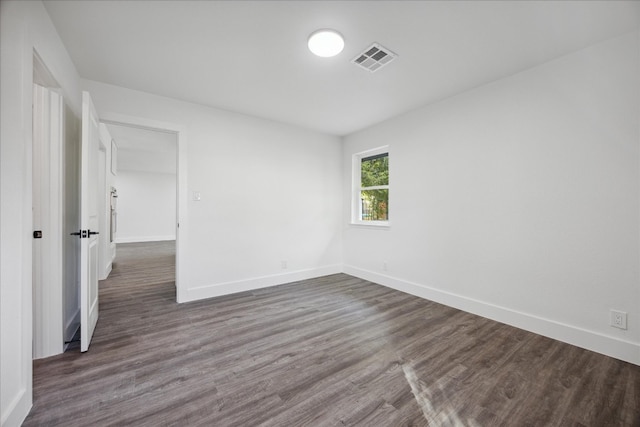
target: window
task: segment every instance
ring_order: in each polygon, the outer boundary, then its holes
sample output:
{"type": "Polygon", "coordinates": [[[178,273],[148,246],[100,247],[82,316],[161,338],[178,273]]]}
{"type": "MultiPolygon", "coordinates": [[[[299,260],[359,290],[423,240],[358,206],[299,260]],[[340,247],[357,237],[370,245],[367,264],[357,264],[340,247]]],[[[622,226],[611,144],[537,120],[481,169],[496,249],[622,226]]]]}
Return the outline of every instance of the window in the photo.
{"type": "Polygon", "coordinates": [[[388,225],[389,217],[389,152],[388,147],[381,147],[377,149],[355,154],[353,158],[353,223],[371,225],[388,225]]]}

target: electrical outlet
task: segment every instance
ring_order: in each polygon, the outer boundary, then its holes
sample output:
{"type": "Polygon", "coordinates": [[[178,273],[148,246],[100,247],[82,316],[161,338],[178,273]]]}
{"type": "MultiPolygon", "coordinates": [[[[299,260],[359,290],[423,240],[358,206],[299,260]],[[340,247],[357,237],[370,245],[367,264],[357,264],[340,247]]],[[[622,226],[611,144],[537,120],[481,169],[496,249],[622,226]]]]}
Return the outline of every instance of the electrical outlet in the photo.
{"type": "Polygon", "coordinates": [[[281,268],[283,269],[287,269],[287,262],[286,260],[282,260],[281,263],[281,268]]]}
{"type": "Polygon", "coordinates": [[[610,310],[610,322],[611,326],[617,328],[627,330],[627,313],[625,312],[614,310],[610,310]]]}
{"type": "Polygon", "coordinates": [[[383,270],[386,271],[387,271],[387,262],[385,262],[387,261],[383,262],[383,270]]]}

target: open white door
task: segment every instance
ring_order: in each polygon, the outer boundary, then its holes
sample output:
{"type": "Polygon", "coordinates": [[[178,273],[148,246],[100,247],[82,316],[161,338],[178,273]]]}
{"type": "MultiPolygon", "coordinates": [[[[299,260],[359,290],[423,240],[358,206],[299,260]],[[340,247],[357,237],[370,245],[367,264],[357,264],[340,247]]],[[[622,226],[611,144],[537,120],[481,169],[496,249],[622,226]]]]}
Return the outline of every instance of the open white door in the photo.
{"type": "Polygon", "coordinates": [[[78,234],[81,240],[80,273],[81,339],[81,352],[87,351],[98,319],[98,234],[99,227],[98,194],[98,155],[99,133],[98,117],[89,93],[83,91],[82,118],[81,163],[80,218],[81,229],[78,234]]]}
{"type": "Polygon", "coordinates": [[[63,322],[63,227],[62,197],[63,183],[62,179],[63,167],[63,100],[61,94],[34,83],[33,88],[33,218],[33,353],[34,359],[48,357],[63,352],[64,337],[63,322]]]}

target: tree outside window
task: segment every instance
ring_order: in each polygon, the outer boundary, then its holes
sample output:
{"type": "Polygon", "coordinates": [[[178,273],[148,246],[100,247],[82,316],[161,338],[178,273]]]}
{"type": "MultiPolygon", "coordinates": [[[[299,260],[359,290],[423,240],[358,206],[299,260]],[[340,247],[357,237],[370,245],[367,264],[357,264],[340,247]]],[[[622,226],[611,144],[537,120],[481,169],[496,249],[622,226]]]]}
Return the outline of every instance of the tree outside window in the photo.
{"type": "Polygon", "coordinates": [[[387,222],[389,218],[389,152],[377,150],[377,153],[363,153],[356,155],[359,162],[353,164],[359,164],[359,187],[357,192],[358,202],[358,209],[357,222],[387,222]]]}

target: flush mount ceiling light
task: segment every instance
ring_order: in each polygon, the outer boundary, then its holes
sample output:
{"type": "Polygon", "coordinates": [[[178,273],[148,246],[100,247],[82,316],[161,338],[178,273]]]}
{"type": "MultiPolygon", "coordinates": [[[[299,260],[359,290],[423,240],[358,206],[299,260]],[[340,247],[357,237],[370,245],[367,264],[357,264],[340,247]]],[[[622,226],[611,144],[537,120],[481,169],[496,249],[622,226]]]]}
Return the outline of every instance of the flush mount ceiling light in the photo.
{"type": "Polygon", "coordinates": [[[344,40],[341,34],[334,30],[326,29],[322,29],[316,31],[309,36],[308,42],[308,46],[311,52],[320,57],[331,57],[340,53],[344,47],[344,40]]]}

